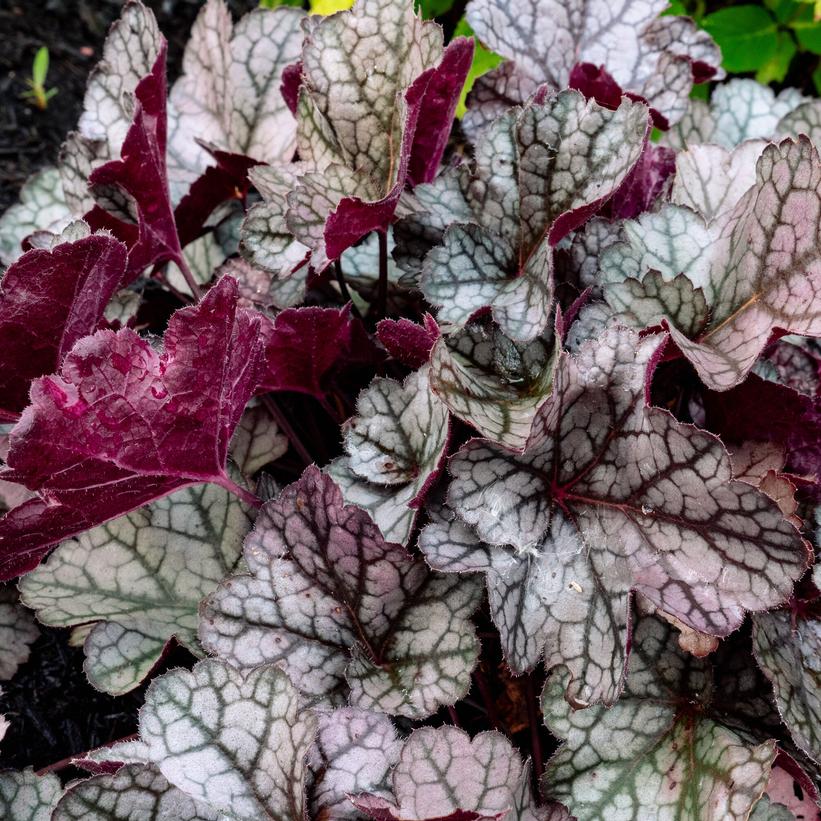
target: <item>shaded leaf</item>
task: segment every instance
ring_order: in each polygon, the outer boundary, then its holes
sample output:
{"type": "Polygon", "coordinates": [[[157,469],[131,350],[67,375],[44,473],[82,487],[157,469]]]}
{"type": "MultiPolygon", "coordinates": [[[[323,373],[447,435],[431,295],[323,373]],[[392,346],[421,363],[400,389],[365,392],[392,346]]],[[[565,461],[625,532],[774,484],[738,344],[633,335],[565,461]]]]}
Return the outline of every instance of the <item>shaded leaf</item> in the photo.
{"type": "Polygon", "coordinates": [[[31,767],[21,772],[10,771],[0,772],[0,810],[5,818],[15,821],[51,821],[53,810],[60,796],[62,790],[59,778],[53,772],[42,776],[36,775],[31,767]]]}
{"type": "Polygon", "coordinates": [[[30,646],[41,635],[33,614],[20,604],[15,590],[11,587],[1,587],[0,592],[0,646],[4,647],[0,659],[0,681],[11,679],[20,665],[28,661],[30,646]]]}

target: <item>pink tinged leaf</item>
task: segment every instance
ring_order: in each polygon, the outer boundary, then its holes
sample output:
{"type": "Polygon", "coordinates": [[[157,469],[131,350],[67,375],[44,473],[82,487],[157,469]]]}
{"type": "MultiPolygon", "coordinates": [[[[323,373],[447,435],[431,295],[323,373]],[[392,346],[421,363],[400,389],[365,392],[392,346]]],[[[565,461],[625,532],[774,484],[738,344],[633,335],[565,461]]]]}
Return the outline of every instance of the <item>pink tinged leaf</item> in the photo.
{"type": "Polygon", "coordinates": [[[203,605],[199,636],[207,650],[246,670],[266,661],[281,665],[305,695],[315,702],[338,704],[346,698],[352,706],[416,718],[427,717],[444,704],[452,704],[467,692],[479,645],[469,618],[479,603],[479,588],[472,579],[453,580],[435,574],[398,544],[386,542],[367,512],[343,503],[341,491],[333,481],[312,465],[274,500],[264,505],[243,550],[250,574],[228,578],[203,605]]]}
{"type": "MultiPolygon", "coordinates": [[[[748,485],[733,480],[729,458],[718,438],[676,421],[667,412],[645,405],[645,373],[664,339],[657,336],[644,338],[624,329],[610,328],[571,357],[563,353],[556,368],[553,391],[538,413],[524,452],[517,455],[481,439],[467,443],[451,460],[448,502],[463,523],[475,529],[480,540],[500,547],[508,545],[524,576],[518,587],[534,584],[551,617],[540,626],[548,667],[564,663],[573,677],[568,695],[575,703],[613,702],[619,692],[626,653],[629,591],[634,589],[693,630],[724,637],[740,625],[746,610],[763,610],[784,600],[808,564],[807,546],[771,499],[748,485]]],[[[521,657],[530,666],[539,658],[528,652],[521,657]]]]}
{"type": "Polygon", "coordinates": [[[166,87],[165,66],[166,48],[163,44],[151,73],[142,79],[135,90],[135,110],[132,124],[123,143],[120,160],[113,160],[94,170],[89,179],[90,186],[105,186],[122,192],[134,202],[137,212],[137,229],[135,237],[134,226],[118,217],[109,215],[97,204],[86,217],[93,228],[108,227],[129,244],[128,268],[122,284],[126,285],[146,268],[160,262],[173,261],[179,264],[182,254],[169,193],[166,164],[166,87]]]}
{"type": "Polygon", "coordinates": [[[260,379],[257,392],[285,390],[304,393],[322,400],[332,386],[334,377],[347,368],[374,365],[382,358],[359,320],[353,317],[347,305],[339,309],[311,307],[291,308],[281,311],[273,322],[260,314],[261,331],[265,346],[265,369],[260,379]]]}
{"type": "Polygon", "coordinates": [[[440,337],[441,332],[435,319],[431,315],[426,313],[423,319],[423,327],[405,318],[397,320],[387,319],[381,320],[377,326],[377,336],[390,355],[411,369],[416,370],[428,361],[433,346],[440,337]]]}
{"type": "Polygon", "coordinates": [[[461,729],[447,725],[436,728],[424,727],[413,731],[403,746],[399,761],[393,771],[391,785],[393,796],[389,798],[367,793],[350,797],[355,806],[377,821],[401,821],[406,818],[421,821],[500,821],[505,818],[523,821],[569,821],[570,816],[564,808],[557,805],[537,807],[531,792],[529,762],[524,763],[507,738],[496,732],[481,732],[472,739],[461,729]]]}
{"type": "Polygon", "coordinates": [[[473,38],[457,37],[447,46],[438,65],[433,71],[424,94],[411,148],[408,169],[408,181],[413,185],[432,182],[437,174],[450,133],[458,100],[472,62],[474,47],[473,38]]]}
{"type": "Polygon", "coordinates": [[[206,481],[232,485],[224,469],[228,445],[244,408],[256,388],[264,366],[263,342],[256,313],[237,309],[237,282],[224,277],[197,306],[178,311],[170,320],[161,355],[129,328],[116,332],[100,331],[79,341],[66,357],[59,373],[33,381],[31,403],[12,432],[6,477],[37,491],[41,496],[9,512],[0,522],[0,551],[3,556],[2,574],[6,577],[34,566],[53,543],[122,514],[185,485],[206,481]]]}
{"type": "Polygon", "coordinates": [[[126,248],[109,235],[98,234],[55,246],[53,250],[33,250],[26,253],[5,272],[0,289],[0,415],[14,420],[29,402],[29,385],[32,379],[54,371],[77,340],[95,331],[109,300],[122,280],[126,265],[126,248]]]}

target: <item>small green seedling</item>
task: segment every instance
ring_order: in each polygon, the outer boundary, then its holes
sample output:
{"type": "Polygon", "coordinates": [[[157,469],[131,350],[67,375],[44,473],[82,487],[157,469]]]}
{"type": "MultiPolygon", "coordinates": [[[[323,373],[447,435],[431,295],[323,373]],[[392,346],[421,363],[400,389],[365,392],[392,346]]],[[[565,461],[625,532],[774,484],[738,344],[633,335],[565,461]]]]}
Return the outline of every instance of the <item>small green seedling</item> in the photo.
{"type": "Polygon", "coordinates": [[[39,48],[35,55],[32,67],[32,75],[27,80],[28,88],[21,96],[32,101],[39,110],[46,110],[49,100],[57,94],[58,88],[45,89],[45,83],[49,66],[49,50],[44,46],[39,48]]]}

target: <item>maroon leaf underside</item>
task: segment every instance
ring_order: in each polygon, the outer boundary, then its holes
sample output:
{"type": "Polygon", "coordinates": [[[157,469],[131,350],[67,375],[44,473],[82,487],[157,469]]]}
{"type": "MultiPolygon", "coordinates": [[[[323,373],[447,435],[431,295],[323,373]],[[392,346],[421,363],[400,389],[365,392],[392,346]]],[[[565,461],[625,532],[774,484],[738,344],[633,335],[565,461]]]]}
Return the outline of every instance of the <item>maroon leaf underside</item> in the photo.
{"type": "MultiPolygon", "coordinates": [[[[379,797],[370,795],[350,796],[351,803],[359,810],[375,821],[402,821],[402,816],[398,815],[399,810],[388,801],[379,797]]],[[[423,821],[485,821],[491,817],[473,811],[457,810],[449,815],[423,819],[423,821]]],[[[492,818],[502,818],[501,814],[492,818]]]]}
{"type": "Polygon", "coordinates": [[[301,60],[300,60],[285,67],[282,73],[280,92],[282,97],[292,114],[296,116],[299,98],[299,92],[302,82],[303,65],[301,60]]]}
{"type": "Polygon", "coordinates": [[[399,165],[394,185],[384,197],[371,203],[356,197],[344,197],[326,220],[324,231],[326,253],[330,261],[339,258],[342,253],[372,231],[385,232],[392,222],[401,193],[408,181],[423,182],[435,175],[450,132],[452,119],[446,119],[449,111],[454,111],[470,62],[466,55],[472,56],[472,42],[464,43],[465,38],[458,38],[446,48],[439,65],[422,73],[405,93],[406,121],[398,159],[399,165]],[[424,129],[417,134],[418,127],[424,129]]]}
{"type": "Polygon", "coordinates": [[[577,63],[571,71],[568,81],[568,87],[579,91],[589,99],[593,99],[605,108],[615,110],[619,105],[623,96],[635,101],[642,102],[648,105],[653,125],[657,128],[664,131],[669,129],[669,122],[660,112],[650,106],[644,97],[633,92],[625,92],[603,65],[598,67],[590,63],[577,63]]]}
{"type": "Polygon", "coordinates": [[[202,234],[206,222],[215,209],[221,204],[230,200],[244,201],[250,187],[247,171],[261,163],[250,157],[220,150],[211,146],[205,146],[217,164],[209,167],[194,183],[175,209],[174,214],[180,245],[184,247],[202,234]]]}
{"type": "Polygon", "coordinates": [[[343,369],[376,365],[382,359],[360,320],[351,316],[350,305],[338,309],[313,307],[292,308],[281,311],[273,322],[263,316],[261,329],[265,342],[265,369],[259,384],[258,393],[272,391],[290,391],[307,394],[321,400],[324,398],[335,376],[343,369]]]}
{"type": "Polygon", "coordinates": [[[14,421],[29,402],[29,386],[32,379],[55,371],[65,355],[79,338],[95,332],[109,300],[122,280],[126,264],[126,248],[111,236],[93,235],[74,242],[61,244],[50,250],[30,250],[6,270],[0,289],[0,418],[14,421]]]}
{"type": "Polygon", "coordinates": [[[167,123],[165,58],[167,48],[164,43],[150,74],[144,77],[136,87],[134,117],[122,147],[120,160],[111,161],[96,169],[89,178],[89,186],[112,186],[124,191],[135,201],[139,224],[125,222],[97,205],[84,217],[94,230],[107,228],[129,246],[128,265],[122,284],[127,285],[147,268],[163,262],[173,261],[180,265],[182,258],[181,246],[174,218],[167,177],[166,158],[167,123]]]}
{"type": "Polygon", "coordinates": [[[377,326],[377,337],[389,354],[406,366],[413,370],[417,370],[425,364],[429,359],[432,348],[441,335],[438,323],[430,314],[425,313],[422,326],[406,318],[402,318],[398,320],[386,319],[380,321],[377,326]]]}
{"type": "Polygon", "coordinates": [[[1,477],[38,492],[40,496],[9,512],[0,522],[0,578],[8,579],[35,566],[51,545],[189,484],[210,481],[234,487],[225,470],[228,444],[245,406],[258,385],[263,367],[263,340],[258,313],[237,308],[238,290],[235,280],[225,276],[197,306],[178,311],[169,322],[161,355],[130,329],[102,331],[81,340],[66,357],[60,373],[33,381],[30,404],[11,434],[8,469],[1,477]]]}
{"type": "Polygon", "coordinates": [[[639,160],[618,189],[600,212],[600,216],[613,220],[626,219],[634,219],[644,212],[650,210],[655,202],[666,195],[672,183],[676,168],[676,152],[664,146],[658,146],[647,142],[639,160]]]}

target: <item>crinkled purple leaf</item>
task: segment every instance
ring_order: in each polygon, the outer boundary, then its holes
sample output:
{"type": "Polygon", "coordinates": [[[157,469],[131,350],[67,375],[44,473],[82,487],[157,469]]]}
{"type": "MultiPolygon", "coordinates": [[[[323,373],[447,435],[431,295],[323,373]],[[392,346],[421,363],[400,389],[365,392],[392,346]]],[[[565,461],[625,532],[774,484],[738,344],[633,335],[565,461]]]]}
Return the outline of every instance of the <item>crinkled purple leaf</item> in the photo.
{"type": "Polygon", "coordinates": [[[152,759],[168,782],[190,797],[240,821],[304,821],[307,754],[316,733],[316,718],[301,708],[299,694],[283,671],[270,664],[243,673],[219,659],[206,659],[190,670],[176,669],[155,680],[148,689],[140,716],[140,733],[152,759]]]}
{"type": "MultiPolygon", "coordinates": [[[[745,140],[758,139],[769,139],[780,135],[779,122],[806,100],[796,89],[785,89],[777,95],[767,86],[750,79],[736,78],[717,86],[713,93],[709,104],[700,100],[691,101],[690,109],[682,119],[663,139],[674,148],[679,149],[697,144],[712,143],[731,149],[745,140]]],[[[797,136],[797,132],[792,132],[789,136],[797,136]]]]}
{"type": "Polygon", "coordinates": [[[122,243],[105,234],[95,234],[75,241],[57,245],[51,251],[31,249],[6,270],[0,287],[0,414],[14,419],[29,403],[29,386],[32,379],[55,371],[77,339],[95,332],[109,300],[122,280],[126,265],[126,250],[122,243]]]}
{"type": "Polygon", "coordinates": [[[485,440],[472,440],[451,459],[448,502],[463,523],[473,527],[480,540],[504,548],[514,569],[501,580],[498,622],[506,622],[505,633],[522,635],[526,646],[510,659],[518,670],[534,666],[543,647],[548,668],[563,663],[572,673],[567,697],[576,704],[613,703],[619,694],[626,659],[630,590],[635,590],[691,628],[714,636],[726,636],[742,622],[745,610],[761,610],[783,601],[807,565],[807,546],[773,501],[746,484],[733,481],[728,455],[717,437],[680,423],[665,411],[645,405],[645,372],[664,340],[658,336],[641,339],[626,329],[609,328],[574,357],[562,354],[555,370],[553,392],[539,410],[524,453],[510,453],[485,440]],[[535,624],[530,629],[520,623],[528,614],[535,624]]]}
{"type": "Polygon", "coordinates": [[[620,0],[614,4],[605,0],[561,2],[554,0],[470,0],[466,14],[467,20],[481,41],[491,50],[516,63],[518,69],[539,82],[547,81],[555,88],[567,87],[574,65],[581,63],[603,66],[624,91],[640,95],[670,123],[676,122],[686,112],[687,98],[694,81],[701,82],[709,76],[720,77],[720,51],[710,37],[687,18],[658,15],[666,8],[665,0],[620,0]]]}
{"type": "Polygon", "coordinates": [[[542,699],[547,729],[565,741],[549,762],[542,786],[547,796],[564,802],[578,821],[591,821],[603,818],[690,818],[702,821],[744,821],[765,790],[776,751],[774,740],[761,742],[726,718],[727,695],[721,688],[708,660],[695,659],[678,649],[674,628],[650,616],[637,622],[624,695],[612,708],[595,707],[575,712],[563,697],[568,677],[556,671],[548,680],[542,699]]]}
{"type": "Polygon", "coordinates": [[[40,170],[27,179],[20,190],[19,202],[13,205],[0,216],[0,264],[9,265],[19,258],[23,251],[22,242],[33,232],[40,229],[60,230],[71,217],[72,213],[65,201],[58,169],[50,166],[40,170]]]}
{"type": "Polygon", "coordinates": [[[753,643],[756,660],[772,684],[779,711],[796,744],[816,762],[821,758],[821,669],[819,662],[821,656],[821,624],[817,612],[817,600],[805,602],[800,600],[790,609],[757,614],[753,618],[753,643]]]}
{"type": "Polygon", "coordinates": [[[387,319],[381,320],[377,326],[377,335],[379,340],[385,347],[390,355],[408,367],[415,370],[420,368],[428,362],[432,350],[440,336],[440,330],[436,321],[431,315],[426,313],[423,319],[424,324],[420,325],[405,318],[397,320],[387,319]]]}
{"type": "Polygon", "coordinates": [[[614,112],[587,101],[576,91],[564,91],[544,104],[513,110],[499,119],[484,133],[477,147],[475,169],[465,194],[474,216],[470,222],[453,224],[444,232],[443,244],[432,249],[424,259],[421,287],[427,300],[440,307],[439,322],[463,326],[477,310],[489,306],[502,331],[517,342],[533,339],[549,326],[553,292],[553,246],[595,212],[620,185],[641,155],[648,126],[646,106],[626,101],[614,112]]]}
{"type": "Polygon", "coordinates": [[[466,693],[478,652],[478,641],[468,619],[479,603],[479,588],[472,579],[454,581],[432,573],[423,562],[413,559],[402,546],[386,542],[366,511],[344,503],[338,486],[314,467],[309,467],[299,481],[287,487],[275,501],[265,503],[244,548],[250,574],[229,579],[203,604],[200,637],[206,649],[244,669],[272,661],[282,666],[306,696],[338,703],[348,695],[351,705],[418,718],[430,715],[442,705],[454,703],[466,693]]]}
{"type": "Polygon", "coordinates": [[[129,764],[111,774],[102,774],[70,785],[58,803],[49,821],[156,821],[219,821],[221,815],[216,810],[191,798],[168,782],[156,767],[136,764],[129,764]]]}
{"type": "Polygon", "coordinates": [[[247,14],[234,26],[225,0],[208,0],[194,23],[183,59],[183,74],[175,83],[170,94],[169,176],[175,189],[183,191],[213,162],[198,141],[205,141],[224,151],[247,156],[261,162],[291,161],[296,145],[296,122],[280,92],[284,69],[299,57],[302,40],[301,22],[305,15],[295,8],[257,9],[247,14]]]}
{"type": "Polygon", "coordinates": [[[550,391],[555,353],[553,335],[548,332],[528,343],[517,343],[507,337],[493,323],[475,322],[448,336],[439,339],[431,354],[430,379],[432,389],[452,412],[487,438],[512,449],[524,449],[536,411],[550,391]]]}
{"type": "Polygon", "coordinates": [[[345,707],[326,713],[319,714],[317,739],[309,754],[309,765],[315,779],[309,788],[309,805],[311,816],[326,821],[352,821],[363,817],[348,797],[366,792],[386,796],[390,796],[390,772],[399,759],[402,744],[389,717],[384,714],[350,707],[345,707]]]}
{"type": "Polygon", "coordinates": [[[94,627],[85,642],[87,676],[96,688],[117,695],[133,689],[150,673],[172,636],[196,654],[202,654],[196,638],[198,603],[237,567],[243,540],[251,525],[247,508],[226,490],[208,484],[183,489],[146,507],[91,530],[60,545],[48,559],[19,583],[26,603],[36,611],[41,622],[53,626],[89,625],[94,627]]]}
{"type": "Polygon", "coordinates": [[[504,735],[496,732],[482,732],[472,739],[465,731],[448,725],[436,728],[426,727],[415,730],[404,743],[399,760],[392,773],[391,785],[392,795],[388,798],[372,794],[351,796],[353,803],[368,816],[377,820],[398,821],[411,818],[420,821],[559,821],[571,819],[566,810],[558,805],[538,807],[532,795],[529,776],[529,762],[523,764],[519,754],[504,735]]]}
{"type": "Polygon", "coordinates": [[[259,391],[272,391],[285,390],[303,393],[322,399],[333,384],[333,379],[346,368],[371,365],[379,362],[380,356],[367,334],[360,320],[353,317],[348,306],[337,309],[312,307],[290,308],[279,313],[274,321],[261,317],[261,329],[265,347],[265,368],[259,382],[259,391]]]}
{"type": "Polygon", "coordinates": [[[197,306],[178,311],[169,322],[161,355],[130,329],[102,331],[80,340],[66,357],[58,374],[33,381],[31,403],[12,432],[8,477],[41,494],[0,519],[0,549],[3,579],[34,567],[50,545],[131,510],[177,488],[204,481],[230,484],[225,467],[228,444],[248,400],[258,385],[265,362],[258,315],[237,308],[237,285],[226,277],[197,306]]]}
{"type": "Polygon", "coordinates": [[[424,367],[409,375],[402,384],[390,379],[377,378],[358,396],[355,416],[348,420],[343,429],[346,455],[332,462],[327,471],[339,484],[346,501],[367,509],[387,540],[407,544],[418,509],[442,468],[450,431],[448,409],[431,389],[429,369],[424,367]]]}

